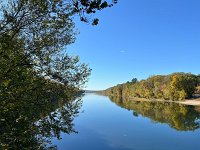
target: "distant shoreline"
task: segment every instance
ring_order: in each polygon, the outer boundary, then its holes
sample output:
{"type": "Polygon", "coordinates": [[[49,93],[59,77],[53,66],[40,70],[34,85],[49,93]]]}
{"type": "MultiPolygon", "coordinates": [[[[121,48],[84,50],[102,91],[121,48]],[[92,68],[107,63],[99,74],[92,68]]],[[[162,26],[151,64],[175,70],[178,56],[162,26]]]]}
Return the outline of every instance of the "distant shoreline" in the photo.
{"type": "Polygon", "coordinates": [[[188,99],[180,101],[165,100],[161,99],[151,99],[141,98],[133,97],[129,97],[130,100],[137,101],[142,101],[157,102],[164,102],[173,103],[177,103],[187,105],[200,106],[200,98],[188,99]]]}

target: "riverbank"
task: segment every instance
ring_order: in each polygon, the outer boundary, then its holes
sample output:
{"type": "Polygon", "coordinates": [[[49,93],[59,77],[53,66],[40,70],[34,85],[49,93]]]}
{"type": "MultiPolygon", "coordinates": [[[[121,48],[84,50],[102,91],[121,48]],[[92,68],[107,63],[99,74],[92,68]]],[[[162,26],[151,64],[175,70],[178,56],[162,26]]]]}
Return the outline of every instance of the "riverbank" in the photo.
{"type": "Polygon", "coordinates": [[[180,101],[165,100],[161,99],[151,99],[141,98],[129,97],[130,100],[139,101],[143,101],[158,102],[162,102],[177,103],[187,105],[200,106],[200,98],[188,99],[180,101]]]}

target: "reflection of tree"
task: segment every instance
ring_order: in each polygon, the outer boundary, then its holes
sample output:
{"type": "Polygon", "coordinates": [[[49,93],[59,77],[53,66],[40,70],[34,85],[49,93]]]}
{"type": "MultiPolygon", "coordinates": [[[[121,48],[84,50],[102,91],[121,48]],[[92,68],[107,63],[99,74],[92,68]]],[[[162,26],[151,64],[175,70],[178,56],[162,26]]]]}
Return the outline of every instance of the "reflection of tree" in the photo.
{"type": "Polygon", "coordinates": [[[200,118],[200,114],[195,110],[193,106],[188,106],[180,104],[173,103],[159,102],[144,102],[134,101],[117,97],[112,97],[111,100],[121,107],[131,110],[133,110],[133,115],[136,116],[141,115],[149,118],[156,122],[165,123],[166,123],[171,127],[177,130],[185,130],[183,131],[199,129],[198,128],[200,127],[200,122],[198,121],[200,118]]]}
{"type": "MultiPolygon", "coordinates": [[[[1,117],[0,124],[0,148],[7,149],[42,149],[46,147],[50,141],[51,138],[54,137],[60,138],[60,133],[63,132],[70,134],[76,131],[73,128],[73,120],[75,116],[79,113],[79,109],[81,106],[81,99],[71,95],[71,98],[67,97],[63,100],[63,95],[49,96],[47,91],[41,91],[37,93],[34,91],[35,96],[32,96],[33,93],[26,94],[20,99],[14,103],[9,105],[5,105],[4,109],[0,109],[0,119],[1,117]],[[77,100],[71,100],[71,99],[75,99],[77,100]]],[[[0,107],[2,108],[2,102],[0,107]]],[[[61,94],[63,92],[60,90],[61,94]]]]}

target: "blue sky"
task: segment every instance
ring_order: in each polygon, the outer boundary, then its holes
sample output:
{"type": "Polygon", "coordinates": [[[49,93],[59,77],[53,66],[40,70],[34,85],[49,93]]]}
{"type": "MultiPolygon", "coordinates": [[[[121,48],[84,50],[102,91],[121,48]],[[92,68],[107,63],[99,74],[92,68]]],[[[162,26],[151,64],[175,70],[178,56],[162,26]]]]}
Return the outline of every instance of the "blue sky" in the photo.
{"type": "Polygon", "coordinates": [[[114,85],[128,81],[135,77],[139,79],[145,79],[152,75],[163,74],[169,74],[173,72],[190,72],[196,74],[200,74],[200,4],[200,0],[119,0],[119,3],[113,7],[100,12],[94,16],[100,19],[99,25],[94,27],[77,21],[76,26],[81,33],[77,37],[76,43],[68,47],[68,51],[73,54],[79,55],[82,62],[88,63],[92,69],[92,73],[90,77],[89,81],[86,85],[86,89],[95,90],[105,89],[114,85]]]}

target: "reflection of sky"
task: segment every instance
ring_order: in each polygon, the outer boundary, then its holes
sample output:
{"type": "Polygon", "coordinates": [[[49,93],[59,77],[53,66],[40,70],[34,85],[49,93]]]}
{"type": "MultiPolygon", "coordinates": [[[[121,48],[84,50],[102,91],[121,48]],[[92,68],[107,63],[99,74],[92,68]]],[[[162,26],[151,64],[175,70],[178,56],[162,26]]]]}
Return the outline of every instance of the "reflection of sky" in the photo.
{"type": "Polygon", "coordinates": [[[148,118],[144,118],[140,115],[137,117],[133,117],[132,111],[127,110],[119,107],[113,103],[108,100],[108,98],[101,96],[88,95],[84,97],[83,109],[85,111],[78,116],[75,120],[75,129],[79,132],[78,134],[68,135],[62,134],[62,141],[56,141],[53,143],[58,144],[58,149],[63,149],[78,150],[82,149],[87,150],[93,149],[98,150],[147,150],[151,149],[153,150],[157,149],[162,150],[169,150],[173,149],[180,150],[196,149],[200,149],[199,141],[200,137],[200,130],[183,132],[184,131],[177,131],[171,128],[166,124],[154,123],[148,118]]]}

